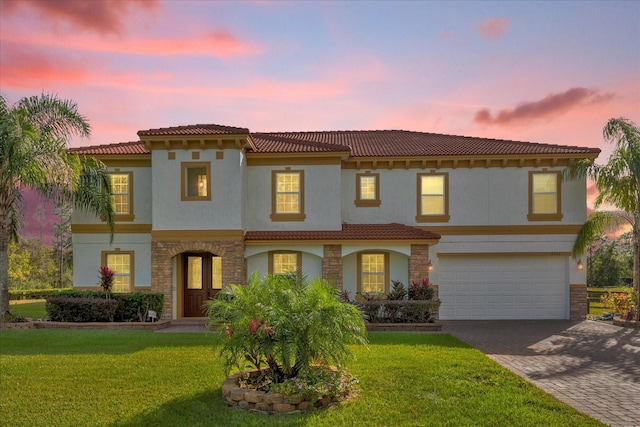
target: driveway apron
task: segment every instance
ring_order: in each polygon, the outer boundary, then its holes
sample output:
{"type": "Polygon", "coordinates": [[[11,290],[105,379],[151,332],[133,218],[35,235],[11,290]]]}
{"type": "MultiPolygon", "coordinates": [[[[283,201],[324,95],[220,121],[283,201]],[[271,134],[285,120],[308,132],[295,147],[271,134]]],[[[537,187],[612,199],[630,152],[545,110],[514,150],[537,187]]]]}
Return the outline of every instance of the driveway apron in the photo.
{"type": "Polygon", "coordinates": [[[611,426],[630,427],[640,427],[640,331],[595,321],[531,321],[443,321],[443,332],[451,334],[481,351],[503,366],[536,385],[565,403],[611,426]]]}

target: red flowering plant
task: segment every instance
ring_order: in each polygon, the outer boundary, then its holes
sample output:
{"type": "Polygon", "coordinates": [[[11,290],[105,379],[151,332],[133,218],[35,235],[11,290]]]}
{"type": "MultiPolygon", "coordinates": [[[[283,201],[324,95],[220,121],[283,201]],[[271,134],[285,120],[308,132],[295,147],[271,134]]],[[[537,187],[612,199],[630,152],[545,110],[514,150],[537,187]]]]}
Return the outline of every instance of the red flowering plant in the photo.
{"type": "Polygon", "coordinates": [[[111,291],[114,281],[115,271],[106,266],[101,266],[99,270],[99,275],[100,283],[99,283],[101,287],[105,292],[108,298],[111,291]]]}
{"type": "Polygon", "coordinates": [[[411,285],[408,289],[408,300],[429,300],[433,299],[434,293],[434,289],[430,285],[428,278],[425,278],[420,281],[412,281],[411,285]]]}

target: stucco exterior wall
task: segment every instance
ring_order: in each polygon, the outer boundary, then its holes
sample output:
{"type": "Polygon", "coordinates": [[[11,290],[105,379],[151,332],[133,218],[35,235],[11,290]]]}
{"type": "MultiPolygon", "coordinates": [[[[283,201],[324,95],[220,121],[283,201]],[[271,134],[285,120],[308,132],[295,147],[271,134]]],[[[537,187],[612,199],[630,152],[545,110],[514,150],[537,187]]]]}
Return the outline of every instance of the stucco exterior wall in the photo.
{"type": "MultiPolygon", "coordinates": [[[[308,252],[303,252],[302,248],[290,247],[285,250],[302,251],[302,265],[303,274],[310,279],[318,278],[322,278],[322,257],[308,252]]],[[[266,276],[269,270],[268,259],[268,251],[264,252],[258,253],[247,257],[247,276],[250,277],[256,272],[262,277],[266,276]]],[[[281,248],[279,249],[269,249],[272,250],[284,250],[281,248]]]]}
{"type": "Polygon", "coordinates": [[[249,207],[246,211],[246,230],[339,230],[342,224],[341,211],[341,172],[340,165],[292,165],[290,170],[304,170],[304,209],[306,216],[305,221],[272,221],[270,217],[272,210],[272,170],[284,170],[286,166],[250,166],[247,171],[247,203],[249,207]]]}
{"type": "Polygon", "coordinates": [[[246,163],[242,151],[230,149],[220,150],[211,149],[195,150],[174,150],[170,151],[157,149],[152,151],[153,177],[151,190],[153,195],[152,205],[153,209],[153,230],[243,230],[243,211],[244,177],[246,163]],[[211,162],[211,200],[203,201],[181,201],[181,166],[182,162],[211,162]],[[174,153],[175,159],[169,159],[169,153],[174,153]],[[217,158],[217,153],[222,153],[223,158],[217,158]],[[192,158],[196,152],[199,159],[192,158]]]}
{"type": "Polygon", "coordinates": [[[101,264],[101,255],[103,251],[115,251],[117,247],[122,251],[134,251],[134,269],[135,279],[134,284],[136,289],[141,288],[150,289],[151,283],[151,239],[149,234],[115,234],[113,243],[109,244],[110,235],[106,234],[74,234],[72,238],[74,251],[73,264],[73,283],[74,287],[98,286],[98,271],[101,264]]]}
{"type": "MultiPolygon", "coordinates": [[[[389,253],[389,279],[400,281],[406,286],[408,285],[408,258],[405,254],[391,251],[388,251],[384,248],[376,247],[377,250],[389,253]]],[[[357,262],[357,252],[350,253],[343,258],[343,289],[349,292],[349,295],[352,300],[355,298],[357,291],[357,273],[358,269],[357,262]]],[[[374,248],[363,248],[360,250],[369,250],[374,248]]]]}
{"type": "MultiPolygon", "coordinates": [[[[542,171],[542,168],[476,168],[436,169],[436,173],[449,173],[449,207],[450,221],[446,223],[432,223],[436,225],[506,225],[529,224],[582,224],[586,218],[586,186],[584,180],[566,181],[562,183],[562,211],[563,217],[561,221],[529,221],[527,217],[529,208],[529,171],[542,171]]],[[[380,223],[397,222],[409,225],[426,225],[430,223],[416,222],[417,206],[417,174],[430,172],[430,169],[394,169],[390,170],[380,169],[371,171],[380,174],[380,194],[381,204],[377,207],[356,207],[354,203],[356,192],[356,174],[365,170],[343,169],[342,174],[342,209],[343,221],[351,223],[380,223]]],[[[563,170],[560,167],[549,171],[563,170]]]]}
{"type": "MultiPolygon", "coordinates": [[[[152,220],[152,196],[151,191],[152,167],[123,167],[117,168],[122,172],[133,172],[133,211],[135,218],[131,221],[122,221],[123,224],[151,224],[152,220]]],[[[103,223],[97,216],[82,210],[75,208],[72,215],[72,220],[73,224],[101,224],[103,223]]],[[[109,171],[115,171],[115,167],[109,167],[109,171]]]]}

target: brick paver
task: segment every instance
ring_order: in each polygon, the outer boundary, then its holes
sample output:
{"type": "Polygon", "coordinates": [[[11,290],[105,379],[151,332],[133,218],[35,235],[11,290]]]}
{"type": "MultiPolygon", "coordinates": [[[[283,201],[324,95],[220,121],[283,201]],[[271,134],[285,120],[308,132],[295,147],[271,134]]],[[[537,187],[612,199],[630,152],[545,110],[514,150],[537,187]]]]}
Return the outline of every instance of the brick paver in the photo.
{"type": "Polygon", "coordinates": [[[451,334],[477,348],[502,365],[573,407],[612,426],[621,427],[640,427],[640,331],[592,321],[443,321],[443,332],[451,334]]]}

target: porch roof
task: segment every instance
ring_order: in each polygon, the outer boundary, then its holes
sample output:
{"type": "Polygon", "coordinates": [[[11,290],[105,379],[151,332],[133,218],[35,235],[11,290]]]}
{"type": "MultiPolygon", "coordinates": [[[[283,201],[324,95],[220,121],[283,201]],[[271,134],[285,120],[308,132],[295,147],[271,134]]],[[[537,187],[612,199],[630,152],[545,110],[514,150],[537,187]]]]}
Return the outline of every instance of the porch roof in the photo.
{"type": "Polygon", "coordinates": [[[422,240],[437,241],[441,237],[439,234],[413,227],[397,223],[391,223],[387,224],[342,224],[341,230],[309,230],[277,231],[250,231],[245,234],[245,242],[249,243],[255,241],[322,241],[365,240],[376,241],[380,240],[391,241],[415,241],[422,240]]]}

